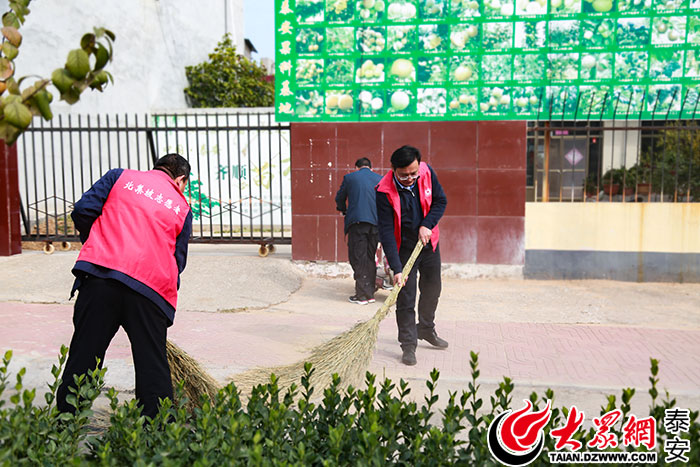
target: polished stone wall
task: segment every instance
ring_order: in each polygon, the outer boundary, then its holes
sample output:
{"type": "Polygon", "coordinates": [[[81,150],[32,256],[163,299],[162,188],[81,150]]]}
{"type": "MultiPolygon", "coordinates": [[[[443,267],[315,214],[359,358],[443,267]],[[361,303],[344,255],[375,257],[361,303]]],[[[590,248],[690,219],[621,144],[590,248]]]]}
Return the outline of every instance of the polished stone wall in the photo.
{"type": "Polygon", "coordinates": [[[292,226],[293,258],[303,260],[347,261],[347,249],[343,233],[343,218],[335,209],[334,198],[345,174],[353,170],[355,160],[360,157],[370,157],[375,171],[383,175],[389,170],[392,151],[404,144],[413,145],[421,151],[424,160],[434,168],[448,196],[447,212],[440,222],[442,262],[522,265],[524,261],[524,243],[526,176],[526,122],[406,122],[386,123],[362,122],[358,123],[295,123],[291,125],[292,226]]]}

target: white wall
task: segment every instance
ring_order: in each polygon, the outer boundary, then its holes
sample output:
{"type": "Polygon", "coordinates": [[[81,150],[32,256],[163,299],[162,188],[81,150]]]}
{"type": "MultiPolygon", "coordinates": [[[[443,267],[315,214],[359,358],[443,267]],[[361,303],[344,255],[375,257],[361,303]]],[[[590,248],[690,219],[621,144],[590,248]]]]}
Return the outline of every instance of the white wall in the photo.
{"type": "MultiPolygon", "coordinates": [[[[54,69],[63,65],[69,50],[79,47],[80,37],[95,26],[105,27],[115,32],[114,59],[107,68],[115,77],[115,85],[107,88],[103,93],[86,91],[77,105],[69,106],[55,99],[54,113],[143,113],[153,109],[183,109],[186,105],[183,90],[186,86],[185,66],[204,62],[226,32],[231,33],[239,51],[243,50],[244,35],[243,20],[243,0],[103,0],[97,1],[75,0],[35,0],[30,5],[31,12],[20,30],[24,38],[16,64],[18,76],[36,74],[48,78],[54,69]]],[[[0,13],[8,10],[7,0],[0,0],[0,13]]]]}

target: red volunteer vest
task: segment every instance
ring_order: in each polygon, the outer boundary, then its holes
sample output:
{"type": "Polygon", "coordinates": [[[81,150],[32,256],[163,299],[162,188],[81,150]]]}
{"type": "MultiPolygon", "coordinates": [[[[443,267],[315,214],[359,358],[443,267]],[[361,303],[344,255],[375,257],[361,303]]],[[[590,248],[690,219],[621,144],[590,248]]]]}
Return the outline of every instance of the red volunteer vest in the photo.
{"type": "Polygon", "coordinates": [[[176,309],[178,268],[174,255],[177,236],[181,231],[190,207],[174,181],[164,171],[154,170],[146,172],[125,169],[112,188],[100,215],[92,225],[88,239],[81,249],[78,259],[124,273],[151,288],[176,309]]]}
{"type": "MultiPolygon", "coordinates": [[[[399,196],[393,177],[393,170],[385,175],[377,186],[377,192],[386,193],[394,212],[394,233],[398,249],[400,249],[401,241],[401,208],[399,196]]],[[[417,181],[420,202],[424,217],[426,217],[432,204],[432,179],[430,170],[425,162],[421,162],[419,166],[419,177],[417,181]]],[[[432,230],[431,242],[434,251],[436,249],[439,239],[439,228],[437,224],[432,230]]]]}

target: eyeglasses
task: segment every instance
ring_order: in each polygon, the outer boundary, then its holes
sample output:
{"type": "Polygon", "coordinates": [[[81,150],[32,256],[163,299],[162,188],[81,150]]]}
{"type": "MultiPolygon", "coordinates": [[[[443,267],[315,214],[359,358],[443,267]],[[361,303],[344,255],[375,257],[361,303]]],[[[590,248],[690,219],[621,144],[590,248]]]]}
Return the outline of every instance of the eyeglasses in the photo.
{"type": "Polygon", "coordinates": [[[400,174],[396,173],[396,178],[400,181],[404,181],[415,180],[419,179],[420,175],[418,174],[399,175],[400,174]]]}

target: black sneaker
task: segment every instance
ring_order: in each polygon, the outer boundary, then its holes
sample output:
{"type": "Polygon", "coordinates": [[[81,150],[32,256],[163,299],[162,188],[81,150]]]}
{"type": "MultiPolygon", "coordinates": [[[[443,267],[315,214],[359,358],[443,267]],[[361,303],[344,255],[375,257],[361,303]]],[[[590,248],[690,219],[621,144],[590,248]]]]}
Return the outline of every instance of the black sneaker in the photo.
{"type": "Polygon", "coordinates": [[[355,304],[362,305],[367,305],[368,303],[369,302],[365,299],[359,298],[359,297],[355,295],[356,296],[350,296],[349,299],[350,302],[355,304]]]}
{"type": "Polygon", "coordinates": [[[413,366],[417,364],[417,361],[415,353],[415,349],[403,349],[402,359],[402,363],[408,366],[413,366]]]}
{"type": "Polygon", "coordinates": [[[418,336],[419,339],[424,340],[431,344],[432,346],[443,349],[448,347],[448,342],[438,336],[434,330],[423,334],[419,333],[418,336]]]}
{"type": "Polygon", "coordinates": [[[367,301],[369,303],[375,303],[376,299],[375,301],[375,298],[371,297],[372,298],[368,298],[367,301]]]}

